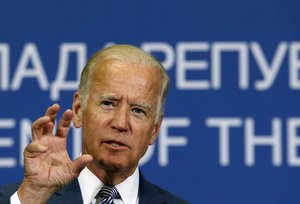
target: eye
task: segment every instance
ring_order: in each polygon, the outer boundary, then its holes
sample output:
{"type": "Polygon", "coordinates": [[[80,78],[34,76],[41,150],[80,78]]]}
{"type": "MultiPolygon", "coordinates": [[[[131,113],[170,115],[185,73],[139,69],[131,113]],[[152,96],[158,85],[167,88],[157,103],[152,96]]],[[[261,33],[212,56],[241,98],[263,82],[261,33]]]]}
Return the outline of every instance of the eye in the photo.
{"type": "Polygon", "coordinates": [[[101,104],[102,107],[106,109],[111,108],[112,108],[114,107],[114,103],[110,101],[102,101],[101,104]]]}
{"type": "Polygon", "coordinates": [[[145,115],[146,117],[146,113],[143,109],[139,108],[133,108],[132,111],[134,114],[141,115],[145,115]]]}

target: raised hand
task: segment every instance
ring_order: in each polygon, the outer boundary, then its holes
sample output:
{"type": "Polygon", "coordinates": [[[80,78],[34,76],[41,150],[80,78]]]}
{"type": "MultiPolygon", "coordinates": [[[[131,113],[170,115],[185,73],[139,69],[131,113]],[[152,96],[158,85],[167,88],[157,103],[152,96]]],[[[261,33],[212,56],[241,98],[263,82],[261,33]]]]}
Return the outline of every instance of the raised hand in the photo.
{"type": "Polygon", "coordinates": [[[57,127],[55,135],[53,133],[54,123],[60,108],[58,104],[54,104],[48,108],[44,116],[36,120],[32,125],[32,143],[27,146],[24,151],[24,179],[18,191],[18,195],[22,203],[45,203],[53,193],[76,178],[84,167],[86,163],[90,162],[93,158],[89,155],[82,155],[73,162],[69,157],[66,148],[66,144],[72,118],[72,111],[68,109],[64,113],[57,127]]]}

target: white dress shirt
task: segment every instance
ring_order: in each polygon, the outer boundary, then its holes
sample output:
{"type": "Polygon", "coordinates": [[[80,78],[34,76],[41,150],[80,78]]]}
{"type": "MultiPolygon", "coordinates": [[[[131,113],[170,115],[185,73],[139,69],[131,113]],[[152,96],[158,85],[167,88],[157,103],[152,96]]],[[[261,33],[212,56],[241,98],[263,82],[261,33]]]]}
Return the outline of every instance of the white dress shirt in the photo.
{"type": "MultiPolygon", "coordinates": [[[[84,168],[80,174],[78,178],[82,196],[83,198],[84,204],[94,204],[95,200],[95,197],[104,184],[103,184],[101,180],[92,173],[88,168],[84,168]]],[[[118,191],[121,197],[121,199],[114,199],[114,203],[117,204],[138,204],[139,198],[138,199],[139,177],[139,171],[137,167],[135,171],[135,172],[124,181],[121,183],[115,186],[115,187],[118,191]]]]}
{"type": "MultiPolygon", "coordinates": [[[[84,204],[94,204],[95,202],[95,197],[96,195],[104,184],[101,180],[92,173],[88,168],[84,168],[81,172],[78,178],[78,180],[84,204]]],[[[135,172],[124,181],[121,183],[115,186],[115,187],[118,191],[121,197],[121,199],[114,199],[114,203],[117,204],[138,204],[139,199],[138,195],[139,181],[139,171],[137,167],[135,171],[135,172]]],[[[10,197],[11,204],[21,204],[20,200],[17,194],[17,192],[16,192],[10,197]]]]}

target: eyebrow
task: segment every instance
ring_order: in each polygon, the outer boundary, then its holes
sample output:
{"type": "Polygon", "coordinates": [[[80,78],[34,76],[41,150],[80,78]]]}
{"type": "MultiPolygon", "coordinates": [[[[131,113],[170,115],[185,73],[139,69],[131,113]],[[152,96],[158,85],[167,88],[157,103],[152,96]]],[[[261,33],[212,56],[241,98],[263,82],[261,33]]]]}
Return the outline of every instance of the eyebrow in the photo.
{"type": "MultiPolygon", "coordinates": [[[[110,93],[106,94],[98,95],[95,97],[98,99],[105,99],[115,101],[120,101],[121,99],[114,94],[109,94],[110,93]]],[[[131,106],[137,106],[150,111],[151,109],[151,105],[147,103],[143,102],[139,103],[130,103],[131,106]]]]}
{"type": "Polygon", "coordinates": [[[114,94],[103,94],[101,95],[97,95],[96,97],[97,99],[101,99],[116,100],[120,100],[120,98],[119,98],[114,94]]]}
{"type": "Polygon", "coordinates": [[[130,105],[141,107],[142,108],[150,111],[151,109],[151,105],[147,103],[135,103],[137,104],[132,104],[130,105]]]}

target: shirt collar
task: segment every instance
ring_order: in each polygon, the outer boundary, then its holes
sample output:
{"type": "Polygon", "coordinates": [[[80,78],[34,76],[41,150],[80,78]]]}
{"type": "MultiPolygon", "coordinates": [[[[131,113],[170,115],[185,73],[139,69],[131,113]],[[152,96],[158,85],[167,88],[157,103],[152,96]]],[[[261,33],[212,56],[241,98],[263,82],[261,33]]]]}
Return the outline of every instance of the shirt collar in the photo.
{"type": "MultiPolygon", "coordinates": [[[[91,203],[98,192],[104,184],[98,177],[96,177],[86,166],[81,172],[78,178],[78,180],[80,187],[84,203],[85,204],[89,204],[91,203]]],[[[137,167],[133,174],[126,179],[126,180],[119,184],[115,186],[117,189],[121,197],[124,204],[128,204],[137,203],[138,199],[139,176],[139,171],[137,167]]]]}
{"type": "Polygon", "coordinates": [[[115,186],[117,189],[124,203],[125,204],[129,204],[138,203],[138,197],[139,179],[139,172],[138,168],[136,168],[133,174],[126,179],[126,180],[119,184],[115,186]]]}
{"type": "Polygon", "coordinates": [[[84,204],[90,204],[93,200],[95,196],[103,185],[103,184],[86,166],[81,172],[78,178],[78,180],[80,187],[84,204]]]}

